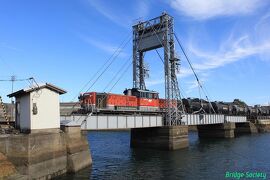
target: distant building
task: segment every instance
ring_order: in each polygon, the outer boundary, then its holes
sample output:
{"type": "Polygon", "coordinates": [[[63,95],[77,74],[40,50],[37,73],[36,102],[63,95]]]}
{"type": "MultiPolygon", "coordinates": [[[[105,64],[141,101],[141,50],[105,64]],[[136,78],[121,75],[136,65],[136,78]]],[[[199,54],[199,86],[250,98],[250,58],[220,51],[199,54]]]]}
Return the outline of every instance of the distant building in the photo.
{"type": "Polygon", "coordinates": [[[23,89],[8,95],[8,97],[15,97],[16,99],[15,108],[16,106],[16,113],[15,117],[16,128],[20,129],[23,132],[33,132],[37,130],[52,129],[60,129],[60,114],[59,95],[66,93],[66,91],[51,84],[45,83],[47,84],[41,84],[35,87],[23,89]]]}

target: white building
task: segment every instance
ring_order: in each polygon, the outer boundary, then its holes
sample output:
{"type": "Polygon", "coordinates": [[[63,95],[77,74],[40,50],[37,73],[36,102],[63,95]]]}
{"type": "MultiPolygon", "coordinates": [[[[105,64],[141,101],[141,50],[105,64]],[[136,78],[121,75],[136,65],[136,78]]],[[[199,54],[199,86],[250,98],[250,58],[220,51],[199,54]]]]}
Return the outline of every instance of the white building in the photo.
{"type": "Polygon", "coordinates": [[[33,132],[41,130],[60,129],[60,110],[59,95],[66,93],[66,91],[55,86],[51,84],[45,83],[46,84],[41,84],[37,86],[30,88],[23,89],[8,95],[8,97],[16,97],[16,127],[23,132],[33,132]]]}

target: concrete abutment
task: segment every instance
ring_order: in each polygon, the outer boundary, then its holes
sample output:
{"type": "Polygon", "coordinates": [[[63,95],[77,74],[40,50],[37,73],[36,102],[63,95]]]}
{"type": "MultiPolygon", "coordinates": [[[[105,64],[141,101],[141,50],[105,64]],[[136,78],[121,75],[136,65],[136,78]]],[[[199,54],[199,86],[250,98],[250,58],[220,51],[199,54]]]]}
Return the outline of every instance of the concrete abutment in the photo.
{"type": "MultiPolygon", "coordinates": [[[[60,130],[51,132],[50,131],[46,132],[44,131],[27,134],[10,135],[0,136],[0,146],[1,144],[0,152],[6,157],[8,162],[12,163],[16,169],[19,175],[22,175],[28,179],[50,179],[65,173],[73,173],[78,171],[92,164],[92,160],[87,139],[83,136],[81,132],[80,127],[62,127],[63,131],[60,130]]],[[[0,169],[0,178],[2,173],[0,169]]],[[[12,178],[11,176],[7,178],[12,178]]]]}

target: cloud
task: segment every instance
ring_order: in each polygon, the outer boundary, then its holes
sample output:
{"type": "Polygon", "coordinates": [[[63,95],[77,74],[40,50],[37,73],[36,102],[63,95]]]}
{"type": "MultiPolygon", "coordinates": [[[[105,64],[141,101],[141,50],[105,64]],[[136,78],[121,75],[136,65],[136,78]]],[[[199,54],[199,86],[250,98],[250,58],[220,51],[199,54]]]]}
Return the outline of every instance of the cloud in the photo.
{"type": "Polygon", "coordinates": [[[4,42],[1,42],[0,44],[0,48],[4,48],[9,49],[15,51],[23,51],[21,49],[11,46],[4,42]]]}
{"type": "Polygon", "coordinates": [[[88,3],[96,10],[102,15],[111,21],[120,26],[126,28],[130,28],[133,23],[135,23],[136,19],[140,19],[145,17],[148,16],[149,12],[149,6],[147,2],[139,0],[140,1],[135,1],[135,3],[130,3],[131,7],[133,7],[133,9],[126,9],[129,7],[127,7],[123,9],[121,3],[114,3],[120,7],[116,9],[121,9],[125,12],[118,11],[114,11],[116,10],[112,7],[105,5],[104,4],[108,4],[107,0],[102,2],[101,0],[97,1],[98,0],[88,0],[88,3]]]}
{"type": "MultiPolygon", "coordinates": [[[[213,50],[208,50],[214,47],[205,47],[205,44],[200,42],[196,37],[192,36],[188,42],[186,47],[193,63],[193,66],[197,74],[199,74],[199,78],[201,82],[207,82],[207,76],[211,75],[211,72],[208,70],[216,69],[240,61],[252,61],[251,57],[265,61],[266,60],[270,63],[270,34],[269,30],[270,26],[270,13],[268,13],[263,16],[257,20],[258,23],[250,27],[249,28],[249,23],[247,26],[239,25],[239,27],[235,29],[232,29],[231,33],[225,38],[221,40],[218,47],[213,50]],[[239,32],[239,28],[241,29],[240,34],[239,32]]],[[[182,66],[178,77],[183,78],[194,76],[189,67],[186,64],[183,68],[182,66]]],[[[188,78],[188,83],[186,83],[187,87],[187,93],[189,93],[196,89],[198,85],[196,81],[191,81],[188,78]]]]}
{"type": "Polygon", "coordinates": [[[114,45],[110,44],[106,42],[101,41],[94,39],[94,38],[79,34],[80,35],[78,35],[80,39],[89,44],[110,54],[116,53],[116,56],[118,53],[120,57],[126,57],[127,55],[127,53],[123,52],[124,50],[120,47],[118,47],[114,45]]]}
{"type": "Polygon", "coordinates": [[[193,18],[198,20],[202,20],[220,16],[245,15],[253,12],[264,5],[266,1],[262,0],[209,0],[205,1],[201,0],[170,0],[170,6],[177,11],[182,14],[186,16],[189,16],[193,18]]]}
{"type": "Polygon", "coordinates": [[[88,0],[89,4],[93,7],[101,14],[108,19],[117,24],[120,26],[125,27],[126,27],[128,26],[124,23],[122,22],[127,22],[125,21],[119,17],[117,16],[112,12],[111,11],[108,7],[104,6],[99,2],[101,1],[92,0],[88,0]]]}
{"type": "Polygon", "coordinates": [[[195,45],[200,43],[196,42],[189,42],[189,51],[198,59],[200,59],[200,61],[194,64],[195,69],[199,71],[204,71],[206,70],[218,68],[237,61],[245,59],[249,57],[254,56],[261,58],[263,60],[270,60],[270,34],[269,30],[270,26],[270,13],[266,14],[259,19],[257,24],[255,24],[254,28],[247,28],[246,32],[242,26],[239,27],[243,29],[241,34],[237,33],[236,31],[232,31],[228,38],[221,42],[218,49],[214,51],[207,51],[203,50],[195,45]]]}
{"type": "Polygon", "coordinates": [[[197,57],[203,59],[203,62],[199,63],[194,63],[194,65],[195,69],[200,71],[205,70],[214,69],[246,58],[255,55],[259,55],[266,52],[270,51],[270,42],[265,42],[261,44],[253,44],[250,39],[250,36],[246,35],[242,36],[237,39],[229,41],[231,45],[231,47],[227,49],[222,48],[226,45],[222,44],[217,52],[208,52],[202,51],[198,49],[192,45],[188,46],[190,47],[190,52],[197,57]]]}

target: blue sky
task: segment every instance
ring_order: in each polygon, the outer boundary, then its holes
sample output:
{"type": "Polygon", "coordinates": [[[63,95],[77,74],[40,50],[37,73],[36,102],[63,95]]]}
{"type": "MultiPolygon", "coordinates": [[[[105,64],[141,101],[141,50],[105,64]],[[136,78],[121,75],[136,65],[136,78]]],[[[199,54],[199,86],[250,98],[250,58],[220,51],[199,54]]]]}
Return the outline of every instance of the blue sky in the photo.
{"type": "MultiPolygon", "coordinates": [[[[9,79],[11,75],[15,75],[19,79],[33,77],[39,82],[49,82],[69,91],[61,97],[61,101],[69,101],[74,100],[87,82],[92,78],[95,73],[115,51],[121,43],[131,37],[132,33],[131,26],[139,20],[146,20],[158,16],[165,11],[174,17],[175,23],[175,30],[191,60],[203,84],[212,100],[232,101],[234,98],[238,98],[250,104],[268,104],[270,88],[270,3],[264,0],[210,0],[206,1],[196,0],[170,0],[166,1],[158,0],[109,1],[103,0],[48,0],[44,1],[26,0],[0,0],[0,79],[9,79]]],[[[132,87],[132,68],[127,61],[131,62],[130,55],[132,55],[132,41],[128,41],[127,46],[125,46],[107,71],[89,91],[109,91],[118,78],[112,79],[118,70],[123,76],[111,91],[115,93],[122,93],[126,87],[132,87]]],[[[145,60],[149,64],[150,74],[146,84],[149,89],[160,91],[161,98],[164,94],[163,74],[163,66],[156,52],[152,51],[145,54],[145,60]]],[[[183,97],[199,97],[199,91],[194,77],[178,46],[175,47],[181,59],[181,69],[178,75],[183,97]]],[[[11,90],[11,82],[0,82],[0,95],[4,97],[5,102],[10,100],[6,96],[11,90]]],[[[20,89],[29,85],[25,82],[15,82],[15,89],[20,89]]],[[[157,50],[162,54],[162,49],[157,50]]],[[[89,85],[82,90],[88,89],[89,85]]]]}

